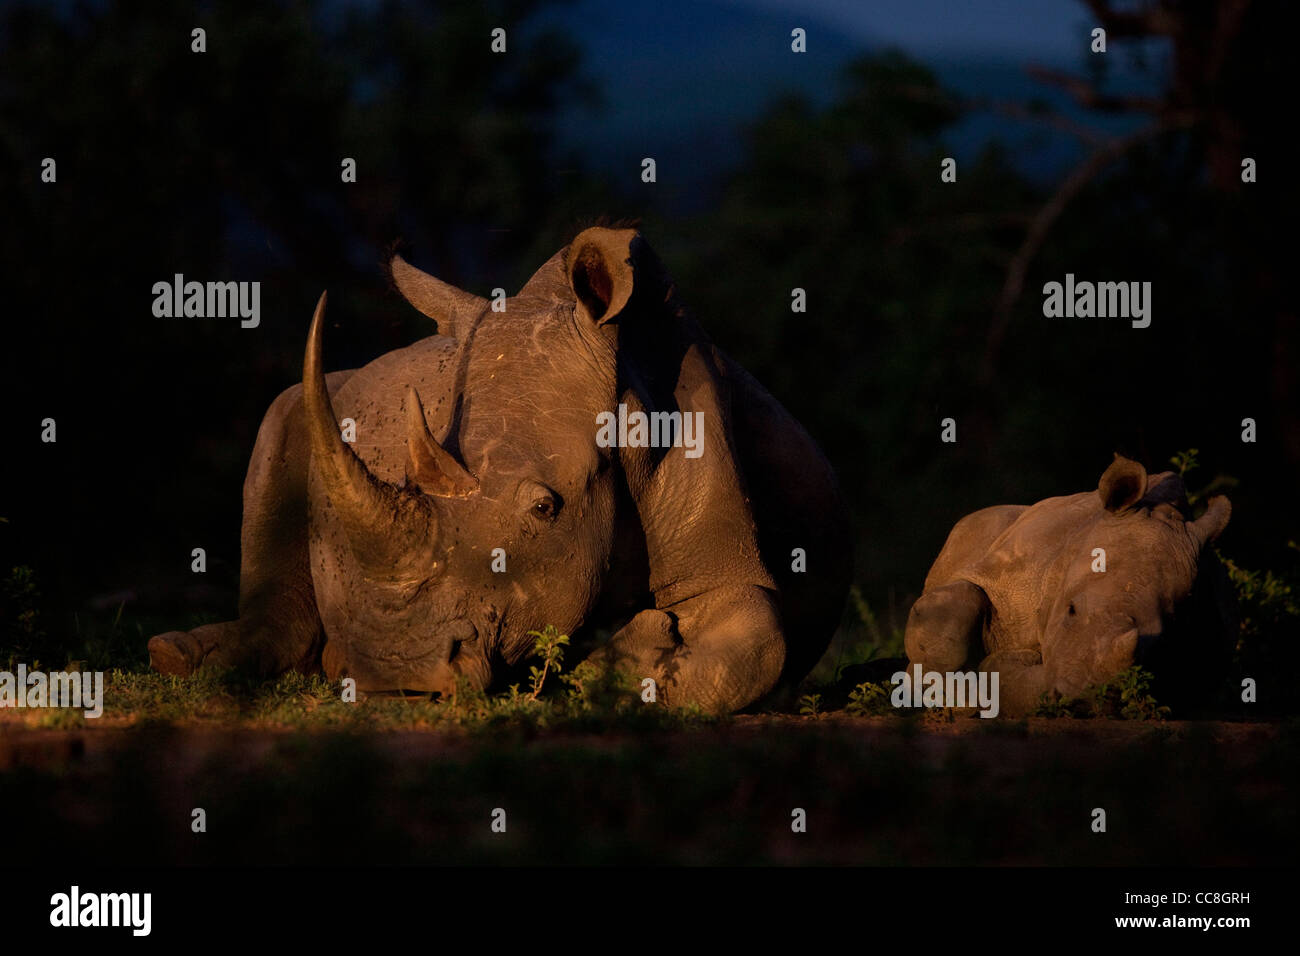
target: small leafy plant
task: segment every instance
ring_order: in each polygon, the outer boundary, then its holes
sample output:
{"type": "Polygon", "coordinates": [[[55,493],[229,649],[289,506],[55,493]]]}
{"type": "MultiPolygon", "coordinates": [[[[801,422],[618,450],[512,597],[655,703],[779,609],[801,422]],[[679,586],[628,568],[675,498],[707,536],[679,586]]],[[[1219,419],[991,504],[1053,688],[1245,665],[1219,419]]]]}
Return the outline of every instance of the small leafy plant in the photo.
{"type": "Polygon", "coordinates": [[[1106,715],[1108,711],[1128,720],[1163,720],[1168,718],[1171,709],[1159,704],[1150,692],[1152,677],[1150,673],[1140,666],[1133,666],[1092,691],[1094,711],[1101,715],[1106,715]]]}
{"type": "Polygon", "coordinates": [[[563,659],[563,648],[569,644],[569,637],[559,633],[557,628],[552,625],[546,625],[542,631],[529,631],[529,635],[535,638],[533,656],[541,660],[542,667],[530,666],[530,677],[532,685],[531,699],[536,700],[540,694],[548,672],[560,670],[563,659]]]}
{"type": "MultiPolygon", "coordinates": [[[[1242,568],[1229,558],[1220,556],[1236,593],[1241,616],[1242,637],[1249,640],[1281,629],[1285,622],[1300,619],[1300,597],[1292,583],[1270,570],[1252,571],[1242,568]]],[[[1300,547],[1294,541],[1289,541],[1287,547],[1300,553],[1300,547]]]]}
{"type": "Polygon", "coordinates": [[[571,672],[560,675],[560,680],[567,685],[566,704],[569,713],[575,716],[592,713],[608,715],[625,714],[644,705],[638,692],[638,684],[634,677],[620,670],[602,667],[591,661],[582,661],[571,672]]]}
{"type": "Polygon", "coordinates": [[[1076,707],[1078,703],[1075,698],[1065,698],[1059,697],[1049,692],[1044,692],[1040,697],[1033,716],[1048,718],[1067,718],[1087,715],[1076,713],[1076,707]]]}
{"type": "Polygon", "coordinates": [[[875,716],[890,713],[893,708],[890,701],[890,682],[862,682],[851,692],[844,711],[854,716],[875,716]]]}
{"type": "Polygon", "coordinates": [[[1047,717],[1108,717],[1129,720],[1166,720],[1170,713],[1170,708],[1159,704],[1151,692],[1152,674],[1139,665],[1134,665],[1102,684],[1089,689],[1078,697],[1057,699],[1047,694],[1042,695],[1034,716],[1047,717]]]}
{"type": "Polygon", "coordinates": [[[1198,454],[1200,449],[1190,448],[1174,454],[1169,460],[1170,464],[1174,466],[1180,478],[1186,478],[1187,474],[1199,467],[1198,454]]]}
{"type": "Polygon", "coordinates": [[[817,693],[802,695],[799,701],[799,713],[810,718],[815,719],[824,716],[821,711],[822,694],[817,693]]]}

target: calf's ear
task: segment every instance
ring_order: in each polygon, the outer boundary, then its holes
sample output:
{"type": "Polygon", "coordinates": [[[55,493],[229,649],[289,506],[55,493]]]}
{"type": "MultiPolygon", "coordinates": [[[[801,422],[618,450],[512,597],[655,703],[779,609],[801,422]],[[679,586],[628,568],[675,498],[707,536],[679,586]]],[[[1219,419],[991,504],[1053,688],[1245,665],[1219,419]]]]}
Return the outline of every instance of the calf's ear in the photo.
{"type": "Polygon", "coordinates": [[[565,261],[566,275],[576,298],[578,312],[594,324],[602,325],[616,318],[627,305],[636,285],[638,256],[643,253],[645,244],[636,230],[593,227],[583,231],[570,244],[565,261]]]}
{"type": "Polygon", "coordinates": [[[1141,464],[1116,453],[1113,461],[1100,478],[1098,494],[1106,510],[1113,513],[1120,512],[1130,507],[1143,498],[1146,493],[1148,480],[1147,472],[1141,464]]]}

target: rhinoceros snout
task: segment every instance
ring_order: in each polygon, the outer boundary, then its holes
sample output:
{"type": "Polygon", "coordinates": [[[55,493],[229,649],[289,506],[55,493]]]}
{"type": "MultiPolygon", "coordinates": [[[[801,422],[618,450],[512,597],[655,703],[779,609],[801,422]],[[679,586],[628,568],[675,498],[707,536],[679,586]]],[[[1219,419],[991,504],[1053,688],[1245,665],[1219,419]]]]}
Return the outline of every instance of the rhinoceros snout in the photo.
{"type": "Polygon", "coordinates": [[[1091,674],[1081,687],[1077,688],[1074,693],[1081,692],[1086,685],[1102,683],[1133,665],[1139,644],[1139,632],[1135,623],[1130,627],[1109,639],[1103,638],[1098,641],[1091,674]]]}
{"type": "Polygon", "coordinates": [[[463,618],[429,627],[423,639],[414,637],[377,641],[367,636],[328,640],[322,655],[322,665],[331,680],[350,677],[356,680],[358,689],[366,692],[415,691],[448,694],[455,689],[456,670],[454,662],[463,646],[478,639],[478,633],[473,623],[463,618]]]}

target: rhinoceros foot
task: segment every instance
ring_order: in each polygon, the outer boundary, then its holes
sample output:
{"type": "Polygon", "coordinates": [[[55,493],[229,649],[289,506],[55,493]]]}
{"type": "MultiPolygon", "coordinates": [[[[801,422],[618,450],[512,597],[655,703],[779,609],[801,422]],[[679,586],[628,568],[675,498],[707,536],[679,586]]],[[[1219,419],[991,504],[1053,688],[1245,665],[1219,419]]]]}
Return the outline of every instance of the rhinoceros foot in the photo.
{"type": "Polygon", "coordinates": [[[197,670],[220,644],[229,642],[233,629],[237,629],[237,622],[225,622],[201,626],[190,631],[173,631],[157,635],[148,641],[151,668],[163,674],[175,676],[190,676],[197,670]]]}

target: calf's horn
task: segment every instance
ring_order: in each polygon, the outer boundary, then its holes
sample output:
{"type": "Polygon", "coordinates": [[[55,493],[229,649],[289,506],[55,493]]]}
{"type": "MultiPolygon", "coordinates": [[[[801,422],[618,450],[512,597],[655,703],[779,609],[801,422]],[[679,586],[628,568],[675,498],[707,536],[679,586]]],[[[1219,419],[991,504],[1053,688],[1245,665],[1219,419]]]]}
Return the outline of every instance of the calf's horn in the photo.
{"type": "Polygon", "coordinates": [[[1231,513],[1230,500],[1223,496],[1216,496],[1210,499],[1206,512],[1199,518],[1192,522],[1187,526],[1202,548],[1215,540],[1227,526],[1231,513]]]}

